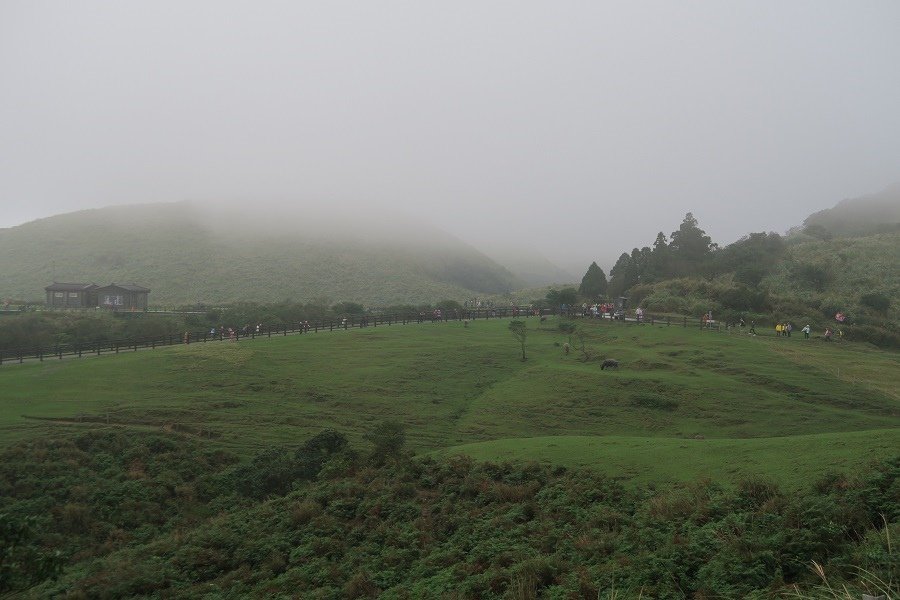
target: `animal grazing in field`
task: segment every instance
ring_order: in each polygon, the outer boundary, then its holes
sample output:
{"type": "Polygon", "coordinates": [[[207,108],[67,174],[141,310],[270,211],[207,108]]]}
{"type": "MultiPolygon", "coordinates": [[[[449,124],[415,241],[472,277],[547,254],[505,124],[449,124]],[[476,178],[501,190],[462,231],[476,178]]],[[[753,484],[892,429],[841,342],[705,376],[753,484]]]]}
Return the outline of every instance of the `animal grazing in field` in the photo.
{"type": "Polygon", "coordinates": [[[614,368],[619,369],[619,362],[614,359],[605,359],[601,365],[601,370],[608,368],[614,368]]]}

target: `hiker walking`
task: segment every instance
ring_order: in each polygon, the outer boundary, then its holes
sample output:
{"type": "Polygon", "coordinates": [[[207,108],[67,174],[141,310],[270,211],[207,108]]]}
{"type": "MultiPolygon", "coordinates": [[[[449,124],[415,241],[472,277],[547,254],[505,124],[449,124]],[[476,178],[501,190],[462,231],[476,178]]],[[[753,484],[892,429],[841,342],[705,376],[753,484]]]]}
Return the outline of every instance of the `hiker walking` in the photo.
{"type": "Polygon", "coordinates": [[[757,335],[756,331],[755,330],[755,320],[751,320],[751,326],[750,324],[749,334],[756,335],[757,335]]]}
{"type": "Polygon", "coordinates": [[[802,331],[804,333],[805,339],[809,339],[811,329],[809,324],[806,324],[802,331]]]}

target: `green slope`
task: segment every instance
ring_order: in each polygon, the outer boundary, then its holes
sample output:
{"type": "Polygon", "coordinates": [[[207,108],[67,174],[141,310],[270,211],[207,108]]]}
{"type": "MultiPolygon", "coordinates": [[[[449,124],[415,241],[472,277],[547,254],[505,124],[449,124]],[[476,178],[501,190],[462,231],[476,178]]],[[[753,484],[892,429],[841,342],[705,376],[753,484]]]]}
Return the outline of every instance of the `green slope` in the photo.
{"type": "MultiPolygon", "coordinates": [[[[786,256],[779,266],[762,281],[775,294],[790,295],[806,299],[816,298],[829,304],[843,305],[847,311],[857,304],[862,294],[876,292],[895,299],[900,295],[900,233],[837,238],[829,240],[811,240],[789,245],[786,256]],[[816,289],[795,275],[798,265],[813,265],[822,269],[825,278],[820,289],[816,289]]],[[[900,315],[900,304],[893,302],[891,314],[895,318],[900,315]]]]}
{"type": "Polygon", "coordinates": [[[826,473],[852,471],[869,461],[879,460],[896,452],[900,442],[900,431],[895,429],[855,432],[742,439],[670,439],[610,436],[559,436],[509,439],[460,445],[436,452],[441,456],[468,455],[478,460],[495,462],[514,461],[518,462],[538,460],[545,463],[573,468],[586,468],[641,484],[709,478],[719,482],[763,475],[787,489],[798,489],[826,473]]]}
{"type": "Polygon", "coordinates": [[[308,219],[293,213],[243,216],[238,212],[215,214],[187,203],[116,207],[84,211],[44,219],[0,231],[0,298],[43,299],[43,287],[54,281],[88,281],[102,284],[136,282],[152,289],[150,304],[167,305],[202,302],[215,304],[243,300],[266,301],[327,299],[331,301],[355,301],[373,305],[432,302],[447,298],[461,299],[485,293],[503,293],[520,286],[509,272],[473,248],[437,230],[418,223],[401,223],[391,230],[387,218],[381,223],[368,217],[353,221],[308,219]]]}
{"type": "MultiPolygon", "coordinates": [[[[517,347],[504,321],[383,327],[232,343],[197,344],[146,352],[0,368],[0,442],[74,428],[131,428],[181,431],[247,456],[272,443],[295,443],[326,427],[335,427],[359,442],[376,421],[395,418],[406,426],[409,445],[420,453],[471,443],[553,436],[578,447],[571,436],[616,436],[616,470],[645,479],[727,475],[746,457],[762,452],[752,464],[779,478],[788,469],[782,460],[792,447],[803,457],[799,464],[858,465],[900,444],[900,357],[851,343],[829,345],[820,341],[741,336],[690,329],[581,322],[591,359],[584,363],[576,353],[565,356],[559,345],[568,339],[551,324],[530,321],[528,361],[517,360],[517,347]],[[691,466],[686,454],[679,466],[653,460],[680,446],[709,449],[703,462],[691,466]],[[623,362],[620,371],[600,371],[599,360],[609,355],[623,362]],[[634,444],[658,449],[629,456],[634,444]],[[764,448],[772,448],[770,465],[764,448]]],[[[517,459],[553,460],[561,454],[548,442],[502,441],[498,446],[474,446],[473,454],[500,457],[511,446],[517,459]]],[[[573,450],[569,460],[590,460],[607,441],[573,450]]],[[[811,468],[798,474],[803,482],[821,471],[811,468]]]]}

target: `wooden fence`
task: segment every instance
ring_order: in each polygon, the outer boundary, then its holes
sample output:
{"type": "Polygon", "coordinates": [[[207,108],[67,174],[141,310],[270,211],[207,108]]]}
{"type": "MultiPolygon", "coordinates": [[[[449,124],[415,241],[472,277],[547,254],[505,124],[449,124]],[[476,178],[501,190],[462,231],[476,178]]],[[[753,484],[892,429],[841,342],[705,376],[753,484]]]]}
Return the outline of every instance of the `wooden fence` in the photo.
{"type": "MultiPolygon", "coordinates": [[[[556,315],[576,319],[590,319],[579,311],[540,310],[516,307],[503,308],[448,310],[442,311],[439,316],[435,313],[414,314],[379,314],[268,326],[261,326],[259,331],[252,325],[249,331],[234,329],[233,333],[216,328],[215,332],[205,331],[191,331],[184,334],[147,338],[61,344],[45,347],[0,349],[0,365],[13,363],[20,364],[28,360],[60,360],[64,357],[79,357],[106,354],[116,354],[173,345],[222,341],[234,341],[295,334],[303,334],[359,328],[484,319],[531,318],[542,316],[556,315]]],[[[625,325],[655,325],[697,327],[708,330],[721,331],[722,325],[713,321],[709,322],[696,319],[649,315],[645,314],[640,320],[635,317],[614,318],[610,315],[597,317],[596,320],[625,325]]]]}

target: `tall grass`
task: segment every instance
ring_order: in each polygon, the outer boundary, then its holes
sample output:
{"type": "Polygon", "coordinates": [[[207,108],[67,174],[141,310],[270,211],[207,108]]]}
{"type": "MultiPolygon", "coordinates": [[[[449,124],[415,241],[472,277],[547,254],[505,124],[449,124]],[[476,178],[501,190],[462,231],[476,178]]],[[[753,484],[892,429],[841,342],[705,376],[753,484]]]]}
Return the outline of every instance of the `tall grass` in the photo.
{"type": "Polygon", "coordinates": [[[900,598],[900,582],[897,578],[897,572],[900,567],[900,557],[893,556],[890,534],[890,528],[886,519],[882,514],[887,555],[886,564],[880,569],[875,570],[858,567],[854,570],[858,576],[852,586],[838,582],[833,583],[822,564],[812,560],[811,569],[821,582],[809,588],[801,589],[795,583],[786,595],[787,597],[814,600],[857,600],[861,597],[869,596],[882,600],[895,600],[900,598]]]}

